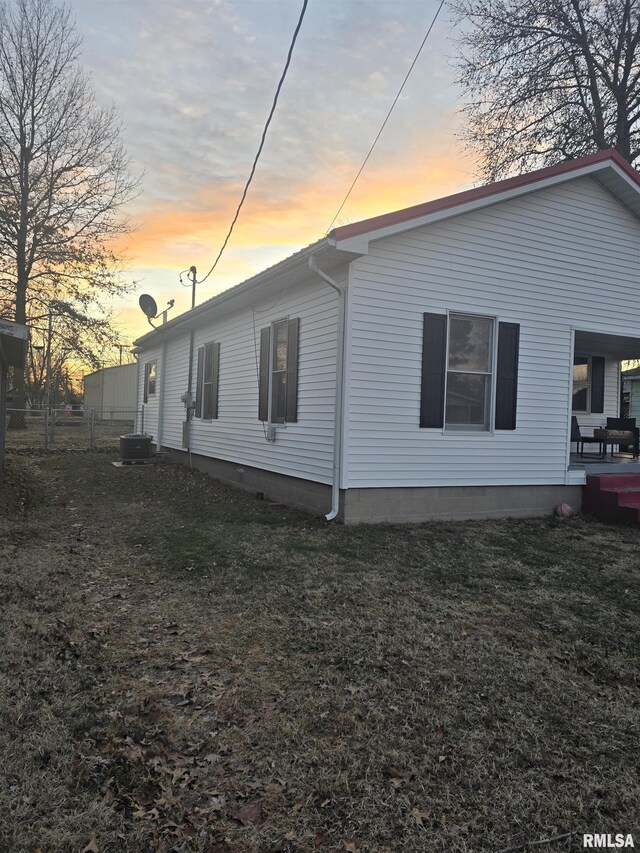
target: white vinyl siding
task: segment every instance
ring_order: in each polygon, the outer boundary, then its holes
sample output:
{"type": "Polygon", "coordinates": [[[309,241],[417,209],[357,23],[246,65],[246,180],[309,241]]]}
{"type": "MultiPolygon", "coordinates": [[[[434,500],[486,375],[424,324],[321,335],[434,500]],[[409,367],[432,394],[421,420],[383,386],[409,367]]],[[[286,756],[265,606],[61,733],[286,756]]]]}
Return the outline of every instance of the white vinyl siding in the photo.
{"type": "MultiPolygon", "coordinates": [[[[165,378],[163,392],[163,429],[162,442],[163,446],[177,449],[182,447],[182,431],[186,410],[181,398],[187,391],[188,375],[189,336],[167,340],[165,363],[165,378]]],[[[195,389],[197,352],[194,352],[194,370],[191,388],[195,389]]]]}
{"type": "MultiPolygon", "coordinates": [[[[332,475],[337,311],[337,294],[323,282],[314,279],[299,286],[257,301],[254,310],[247,307],[203,323],[195,332],[192,388],[195,392],[198,348],[214,340],[220,343],[218,418],[208,422],[194,419],[191,424],[191,449],[194,453],[323,483],[330,483],[332,475]],[[258,419],[258,363],[260,347],[260,329],[282,318],[300,318],[298,377],[298,422],[276,426],[276,442],[266,441],[265,426],[258,419]]],[[[182,449],[182,424],[185,418],[185,408],[179,397],[187,391],[189,337],[186,333],[167,343],[163,433],[163,446],[182,449]]]]}
{"type": "MultiPolygon", "coordinates": [[[[351,487],[453,485],[562,484],[566,477],[573,329],[637,337],[634,306],[640,301],[640,222],[591,178],[582,178],[371,243],[369,253],[351,264],[349,313],[351,318],[347,405],[348,419],[345,484],[351,487]],[[453,434],[419,427],[423,312],[450,312],[495,315],[498,321],[520,323],[517,428],[509,432],[453,434]]],[[[587,426],[603,423],[607,415],[618,415],[616,363],[608,359],[605,371],[605,413],[585,417],[587,426]]]]}

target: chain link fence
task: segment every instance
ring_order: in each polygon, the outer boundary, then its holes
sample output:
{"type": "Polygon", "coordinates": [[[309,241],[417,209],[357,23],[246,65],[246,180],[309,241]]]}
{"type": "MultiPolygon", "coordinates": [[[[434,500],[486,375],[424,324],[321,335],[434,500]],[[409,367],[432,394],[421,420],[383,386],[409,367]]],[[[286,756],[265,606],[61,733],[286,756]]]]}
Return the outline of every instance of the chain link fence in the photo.
{"type": "Polygon", "coordinates": [[[119,436],[144,431],[143,412],[136,410],[79,410],[51,408],[47,409],[7,409],[5,440],[5,446],[7,451],[16,450],[119,450],[119,436]]]}

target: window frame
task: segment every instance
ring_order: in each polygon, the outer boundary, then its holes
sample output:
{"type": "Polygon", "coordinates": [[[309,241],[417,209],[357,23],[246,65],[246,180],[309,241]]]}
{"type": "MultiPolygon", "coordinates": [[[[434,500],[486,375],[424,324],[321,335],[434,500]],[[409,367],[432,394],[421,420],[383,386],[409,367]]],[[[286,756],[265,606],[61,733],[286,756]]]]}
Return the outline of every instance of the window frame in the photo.
{"type": "Polygon", "coordinates": [[[497,384],[497,360],[499,319],[496,315],[448,309],[446,313],[447,320],[444,377],[444,407],[442,433],[448,435],[474,435],[493,436],[495,432],[495,411],[497,384]],[[465,319],[480,319],[490,321],[491,327],[490,358],[490,372],[478,371],[449,369],[449,363],[451,332],[451,320],[458,317],[465,319]],[[447,395],[449,387],[449,373],[456,373],[464,375],[474,375],[489,376],[490,388],[485,401],[485,425],[465,424],[447,424],[447,395]]]}
{"type": "Polygon", "coordinates": [[[145,363],[144,380],[144,402],[148,402],[149,397],[156,396],[157,384],[157,359],[153,359],[145,363]],[[151,376],[152,368],[153,366],[153,379],[151,376]],[[151,390],[151,382],[153,382],[153,390],[151,390]]]}
{"type": "Polygon", "coordinates": [[[268,423],[272,424],[285,425],[287,422],[286,418],[287,410],[288,372],[289,366],[288,361],[290,317],[286,317],[273,321],[270,325],[269,358],[268,415],[268,423]],[[274,418],[273,414],[274,398],[274,374],[285,376],[284,387],[284,413],[282,418],[274,418]],[[276,326],[283,326],[286,330],[285,363],[283,368],[275,369],[276,353],[276,326]]]}
{"type": "Polygon", "coordinates": [[[263,424],[271,426],[285,426],[299,423],[298,399],[299,395],[300,336],[301,320],[299,316],[286,315],[269,322],[260,329],[259,337],[260,355],[257,363],[258,383],[258,420],[263,424]],[[275,369],[276,333],[279,324],[286,325],[286,360],[279,368],[275,369]],[[286,382],[278,382],[283,391],[284,412],[277,417],[274,403],[274,377],[284,373],[286,382]]]}
{"type": "Polygon", "coordinates": [[[572,376],[571,399],[572,404],[571,409],[572,414],[579,414],[588,415],[592,414],[592,362],[593,356],[574,353],[572,363],[572,376]],[[574,390],[576,387],[585,388],[587,392],[587,404],[585,409],[575,409],[573,406],[574,396],[575,398],[574,390]],[[578,358],[587,360],[587,381],[577,381],[574,378],[574,369],[576,366],[575,362],[578,358]]]}

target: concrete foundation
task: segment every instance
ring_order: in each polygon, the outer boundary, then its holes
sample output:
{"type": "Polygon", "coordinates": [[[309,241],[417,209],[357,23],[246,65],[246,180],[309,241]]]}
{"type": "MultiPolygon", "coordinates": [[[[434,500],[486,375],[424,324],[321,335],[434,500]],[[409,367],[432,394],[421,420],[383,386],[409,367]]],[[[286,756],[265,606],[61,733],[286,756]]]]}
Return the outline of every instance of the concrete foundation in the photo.
{"type": "Polygon", "coordinates": [[[536,486],[470,486],[415,488],[349,489],[344,495],[344,520],[346,524],[386,522],[397,523],[416,523],[428,520],[481,519],[516,517],[523,518],[550,515],[557,504],[565,502],[570,504],[576,512],[580,510],[582,501],[582,487],[562,485],[536,486]]]}
{"type": "MultiPolygon", "coordinates": [[[[355,488],[341,491],[339,519],[347,524],[387,522],[392,523],[418,523],[430,520],[455,520],[517,517],[522,518],[550,515],[557,504],[567,502],[578,512],[582,504],[582,485],[552,485],[524,486],[476,486],[393,488],[355,488]]],[[[327,514],[331,507],[331,486],[196,454],[192,454],[192,466],[214,478],[254,494],[262,493],[266,499],[319,515],[327,514]]],[[[184,451],[163,448],[171,459],[188,465],[188,454],[184,451]]]]}
{"type": "MultiPolygon", "coordinates": [[[[291,477],[270,471],[191,453],[193,467],[219,480],[254,494],[262,493],[266,499],[309,512],[315,515],[324,515],[331,510],[331,486],[299,478],[291,477]]],[[[170,459],[188,465],[188,455],[186,451],[163,448],[170,459]]]]}

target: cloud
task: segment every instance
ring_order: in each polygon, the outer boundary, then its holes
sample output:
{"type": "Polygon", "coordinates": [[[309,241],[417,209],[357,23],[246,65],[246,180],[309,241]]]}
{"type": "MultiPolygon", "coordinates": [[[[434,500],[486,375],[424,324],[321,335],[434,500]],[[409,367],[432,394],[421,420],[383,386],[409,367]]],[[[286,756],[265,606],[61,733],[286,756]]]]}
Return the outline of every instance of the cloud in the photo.
{"type": "MultiPolygon", "coordinates": [[[[215,273],[205,286],[207,297],[243,280],[323,236],[360,164],[353,159],[342,163],[335,169],[288,187],[285,193],[277,193],[270,175],[262,176],[255,193],[250,192],[226,251],[215,273]]],[[[188,207],[181,208],[171,203],[157,204],[147,212],[137,231],[122,240],[118,248],[126,251],[135,270],[144,270],[142,289],[150,285],[165,295],[176,297],[180,311],[188,307],[187,294],[179,293],[178,272],[195,263],[201,275],[210,267],[221,245],[236,208],[242,187],[238,186],[205,187],[188,207]]],[[[458,156],[450,144],[436,143],[417,132],[408,143],[408,150],[400,157],[388,156],[365,172],[336,223],[345,224],[456,192],[469,186],[473,163],[458,156]]]]}
{"type": "MultiPolygon", "coordinates": [[[[94,2],[71,0],[85,44],[84,63],[90,68],[100,101],[115,102],[123,117],[125,138],[136,171],[144,171],[143,193],[129,208],[138,230],[118,244],[128,248],[132,277],[143,279],[143,286],[165,296],[176,290],[177,272],[193,263],[204,270],[210,266],[225,235],[253,160],[299,12],[298,4],[273,0],[209,0],[94,2]]],[[[235,283],[323,235],[379,129],[436,9],[435,1],[394,0],[394,4],[333,0],[310,4],[256,175],[236,230],[207,294],[235,283]]],[[[457,156],[455,107],[458,94],[444,58],[443,23],[439,21],[361,178],[339,221],[353,221],[452,192],[469,183],[473,165],[457,156]]],[[[136,300],[122,308],[123,323],[135,322],[136,300]]],[[[188,307],[186,289],[175,307],[188,307]]]]}

